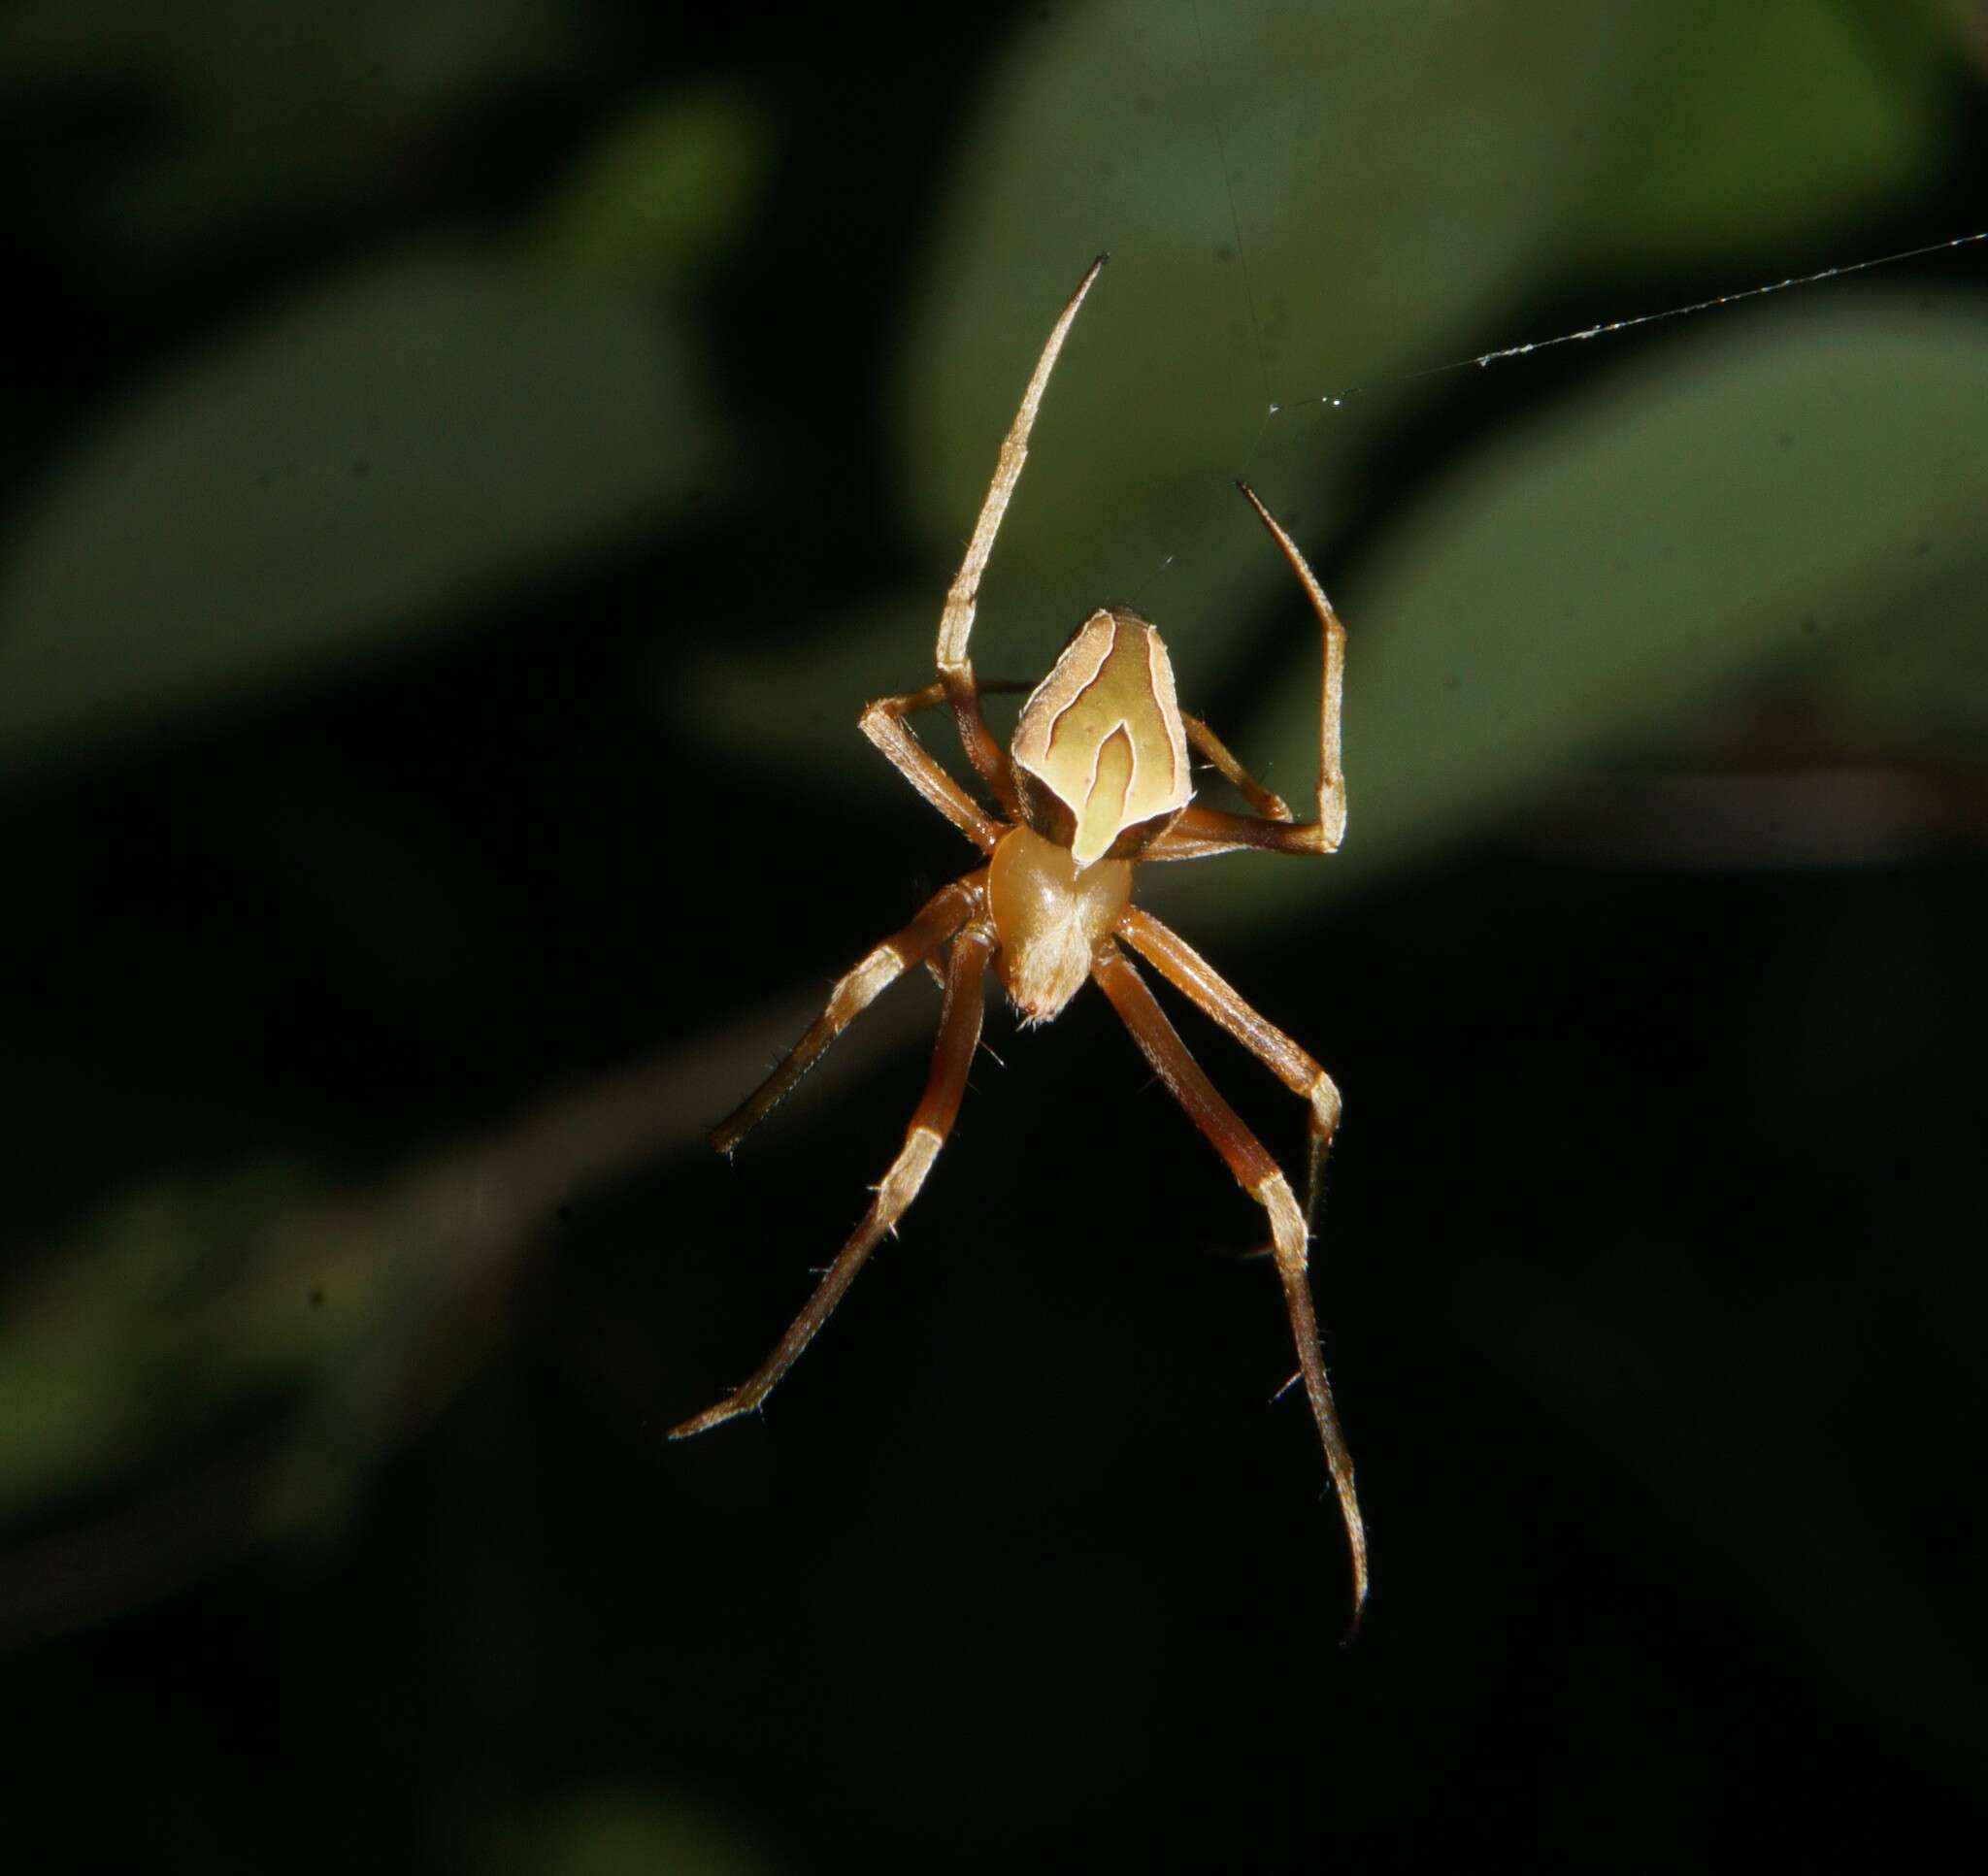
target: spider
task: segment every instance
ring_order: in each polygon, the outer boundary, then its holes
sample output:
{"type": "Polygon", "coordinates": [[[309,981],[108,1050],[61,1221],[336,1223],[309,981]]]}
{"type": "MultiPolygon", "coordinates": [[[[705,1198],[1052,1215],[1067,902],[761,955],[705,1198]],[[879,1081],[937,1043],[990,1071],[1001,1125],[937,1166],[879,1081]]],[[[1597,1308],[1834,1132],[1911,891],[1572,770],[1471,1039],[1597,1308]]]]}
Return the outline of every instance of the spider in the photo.
{"type": "Polygon", "coordinates": [[[864,1217],[769,1358],[738,1390],[672,1431],[684,1438],[758,1408],[825,1322],[874,1249],[915,1200],[955,1121],[980,1034],[985,975],[991,965],[1024,1026],[1051,1021],[1089,978],[1105,993],[1159,1078],[1266,1213],[1302,1374],[1348,1536],[1355,1621],[1367,1597],[1367,1540],[1323,1360],[1308,1275],[1309,1228],[1342,1104],[1336,1086],[1312,1057],[1252,1008],[1183,938],[1131,902],[1136,863],[1200,859],[1242,849],[1326,855],[1341,844],[1346,809],[1340,755],[1345,632],[1298,547],[1246,483],[1237,483],[1297,576],[1322,628],[1324,650],[1316,819],[1297,823],[1285,802],[1254,779],[1207,725],[1178,708],[1169,653],[1152,624],[1119,606],[1093,609],[1021,708],[1011,751],[1003,752],[982,715],[980,693],[1026,686],[977,682],[967,649],[982,575],[1023,468],[1031,430],[1060,349],[1107,257],[1097,258],[1057,318],[1024,392],[939,624],[936,683],[868,705],[859,728],[925,800],[981,850],[987,863],[940,890],[905,928],[876,947],[837,983],[824,1010],[762,1085],[712,1133],[712,1144],[728,1158],[841,1034],[894,979],[923,964],[942,977],[944,997],[930,1076],[902,1146],[864,1217]],[[1128,945],[1309,1103],[1307,1200],[1301,1210],[1285,1176],[1196,1063],[1127,953],[1128,945]],[[968,758],[1001,812],[987,813],[919,742],[906,720],[914,711],[949,706],[968,758]],[[1189,746],[1234,785],[1254,811],[1238,814],[1191,805],[1189,746]]]}

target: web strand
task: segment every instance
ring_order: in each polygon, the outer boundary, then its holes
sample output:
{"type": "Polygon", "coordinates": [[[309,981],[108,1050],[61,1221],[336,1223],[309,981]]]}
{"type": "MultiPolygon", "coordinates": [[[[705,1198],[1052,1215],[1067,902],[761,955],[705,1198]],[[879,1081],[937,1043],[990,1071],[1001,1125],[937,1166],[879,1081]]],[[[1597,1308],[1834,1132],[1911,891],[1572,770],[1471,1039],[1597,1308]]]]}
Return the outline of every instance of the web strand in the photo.
{"type": "MultiPolygon", "coordinates": [[[[1601,322],[1542,340],[1531,341],[1411,372],[1388,382],[1405,382],[1493,364],[1574,344],[1613,336],[1641,326],[1690,316],[1772,295],[1906,262],[1988,241],[1988,230],[1981,230],[1874,258],[1839,265],[1656,312],[1601,322]]],[[[1368,387],[1352,386],[1286,406],[1271,403],[1269,414],[1318,404],[1337,408],[1368,387]]]]}

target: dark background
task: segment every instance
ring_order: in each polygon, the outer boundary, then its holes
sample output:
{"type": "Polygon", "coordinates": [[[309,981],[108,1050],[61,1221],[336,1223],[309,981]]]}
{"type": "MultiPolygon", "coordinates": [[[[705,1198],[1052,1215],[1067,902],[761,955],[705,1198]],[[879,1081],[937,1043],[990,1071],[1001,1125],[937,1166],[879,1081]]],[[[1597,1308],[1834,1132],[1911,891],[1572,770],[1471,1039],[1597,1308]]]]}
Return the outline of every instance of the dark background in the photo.
{"type": "MultiPolygon", "coordinates": [[[[298,11],[27,6],[0,35],[17,280],[0,543],[1,1116],[8,1147],[0,1304],[0,1852],[14,1868],[740,1870],[838,1866],[1389,1867],[1517,1856],[1650,1867],[1894,1857],[1981,1825],[1980,1203],[1987,505],[1982,247],[1433,379],[1422,367],[1970,232],[1979,225],[1988,18],[1976,5],[1629,9],[1605,32],[1574,7],[1511,7],[1491,35],[1448,8],[999,8],[940,43],[822,15],[524,1],[298,11]],[[661,1431],[749,1371],[850,1225],[914,1101],[937,994],[904,985],[730,1168],[699,1146],[848,963],[972,856],[855,736],[865,697],[925,680],[940,599],[1032,353],[1085,260],[1115,252],[1063,366],[982,609],[982,669],[1038,669],[1085,607],[1125,597],[1155,612],[1196,708],[1298,799],[1314,654],[1301,604],[1225,484],[1246,471],[1296,529],[1350,623],[1348,848],[1327,867],[1243,856],[1154,881],[1155,899],[1346,1092],[1314,1280],[1374,1542],[1375,1599],[1348,1646],[1343,1545],[1291,1366],[1256,1218],[1091,996],[1025,1037],[997,1008],[959,1130],[917,1208],[760,1420],[672,1449],[661,1431]],[[1371,113],[1360,168],[1283,156],[1371,113]],[[1343,428],[1262,405],[1360,386],[1343,428]],[[1496,542],[1442,602],[1445,543],[1496,542]],[[1634,494],[1598,524],[1578,505],[1611,475],[1634,494]],[[1495,74],[1509,148],[1471,114],[1495,74]],[[1484,178],[1519,236],[1472,223],[1484,178]]],[[[1291,1164],[1303,1110],[1186,1012],[1210,1072],[1291,1164]]]]}

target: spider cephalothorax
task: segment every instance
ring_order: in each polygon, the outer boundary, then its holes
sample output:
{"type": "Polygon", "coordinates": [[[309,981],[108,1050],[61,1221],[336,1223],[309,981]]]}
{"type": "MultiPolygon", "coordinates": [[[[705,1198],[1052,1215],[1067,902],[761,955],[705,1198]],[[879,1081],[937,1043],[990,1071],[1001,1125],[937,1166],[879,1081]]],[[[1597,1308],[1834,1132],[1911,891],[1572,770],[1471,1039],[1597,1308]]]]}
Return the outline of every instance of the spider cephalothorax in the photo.
{"type": "Polygon", "coordinates": [[[1087,272],[1054,326],[1025,392],[940,622],[937,683],[868,706],[860,728],[923,796],[987,856],[986,864],[940,891],[905,929],[875,949],[838,983],[825,1010],[770,1077],[712,1136],[728,1155],[878,993],[910,968],[943,959],[944,995],[931,1074],[901,1149],[862,1221],[773,1353],[739,1390],[674,1431],[682,1437],[757,1407],[824,1322],[870,1253],[914,1200],[955,1119],[980,1031],[985,971],[991,965],[1025,1024],[1049,1021],[1089,979],[1107,995],[1157,1074],[1266,1213],[1307,1392],[1347,1530],[1356,1618],[1367,1592],[1367,1543],[1322,1357],[1308,1272],[1309,1225],[1342,1103],[1331,1079],[1304,1050],[1262,1017],[1183,939],[1131,903],[1137,863],[1197,859],[1246,848],[1317,855],[1338,847],[1346,819],[1340,728],[1345,642],[1342,627],[1294,543],[1248,487],[1240,486],[1304,587],[1324,634],[1316,818],[1300,824],[1279,798],[1257,783],[1206,725],[1179,709],[1170,657],[1153,625],[1120,607],[1093,610],[1022,707],[1011,750],[1004,753],[984,720],[968,650],[981,574],[1018,479],[1044,389],[1079,307],[1105,262],[1087,272]],[[1281,1170],[1199,1069],[1123,947],[1130,946],[1309,1103],[1307,1194],[1302,1210],[1281,1170]],[[989,814],[920,744],[905,721],[913,710],[949,706],[969,760],[1000,810],[989,814]],[[1242,815],[1194,806],[1189,772],[1190,747],[1234,784],[1255,811],[1242,815]]]}

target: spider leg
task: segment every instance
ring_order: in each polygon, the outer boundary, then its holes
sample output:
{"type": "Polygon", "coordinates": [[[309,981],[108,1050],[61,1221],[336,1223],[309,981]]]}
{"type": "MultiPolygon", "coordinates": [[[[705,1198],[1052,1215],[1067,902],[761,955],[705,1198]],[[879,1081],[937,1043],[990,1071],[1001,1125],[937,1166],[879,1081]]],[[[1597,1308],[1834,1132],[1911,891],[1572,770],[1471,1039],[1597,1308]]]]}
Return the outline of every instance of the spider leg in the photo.
{"type": "Polygon", "coordinates": [[[915,710],[938,707],[947,701],[944,684],[935,683],[918,691],[883,698],[867,705],[858,723],[863,734],[899,770],[925,800],[985,852],[991,852],[1005,827],[984,812],[921,743],[905,719],[915,710]]]}
{"type": "MultiPolygon", "coordinates": [[[[1228,812],[1190,805],[1141,857],[1149,860],[1185,860],[1244,848],[1302,854],[1321,854],[1335,851],[1343,838],[1346,816],[1345,785],[1342,767],[1343,684],[1346,642],[1344,628],[1295,543],[1246,483],[1237,485],[1273,537],[1303,587],[1321,625],[1324,642],[1320,720],[1320,751],[1315,820],[1304,823],[1228,812]]],[[[1219,759],[1205,750],[1228,775],[1219,759]]]]}
{"type": "Polygon", "coordinates": [[[985,902],[985,869],[947,885],[933,897],[910,924],[876,947],[837,982],[824,1009],[765,1082],[710,1134],[712,1146],[729,1157],[747,1134],[779,1103],[846,1027],[904,971],[930,958],[963,924],[982,911],[985,902]]]}
{"type": "Polygon", "coordinates": [[[968,650],[980,582],[998,532],[1026,461],[1029,437],[1051,373],[1077,313],[1107,259],[1101,255],[1089,268],[1052,328],[1003,445],[965,556],[946,597],[938,634],[937,663],[945,697],[951,702],[967,756],[1011,819],[1020,819],[1020,806],[1008,757],[986,725],[968,650]]]}
{"type": "Polygon", "coordinates": [[[1205,721],[1183,711],[1182,722],[1187,740],[1248,802],[1257,814],[1275,821],[1288,823],[1294,819],[1291,809],[1281,797],[1258,782],[1205,721]]]}
{"type": "Polygon", "coordinates": [[[1118,932],[1172,983],[1262,1062],[1291,1090],[1309,1103],[1308,1158],[1304,1217],[1309,1232],[1316,1211],[1326,1161],[1342,1111],[1341,1095],[1329,1075],[1309,1053],[1255,1010],[1192,946],[1160,921],[1137,907],[1131,907],[1117,927],[1118,932]]]}
{"type": "Polygon", "coordinates": [[[1242,1184],[1266,1210],[1303,1378],[1342,1512],[1351,1556],[1354,1619],[1356,1626],[1367,1596],[1368,1564],[1365,1530],[1355,1493],[1352,1463],[1337,1416],[1322,1355],[1308,1273],[1306,1222],[1285,1179],[1274,1161],[1217,1091],[1187,1049],[1132,962],[1109,940],[1098,952],[1091,971],[1150,1065],[1242,1184]]]}
{"type": "MultiPolygon", "coordinates": [[[[947,701],[944,684],[936,682],[917,691],[878,699],[866,707],[858,727],[927,801],[985,852],[991,852],[1006,825],[991,818],[967,795],[918,740],[905,719],[918,710],[940,707],[947,701]]],[[[978,679],[979,694],[1027,692],[1035,688],[1029,681],[1010,679],[978,679]]]]}
{"type": "Polygon", "coordinates": [[[945,994],[928,1083],[907,1132],[905,1143],[879,1186],[866,1214],[774,1351],[745,1384],[722,1400],[673,1429],[671,1438],[686,1437],[758,1407],[827,1319],[878,1241],[891,1231],[916,1197],[957,1116],[981,1028],[984,971],[995,945],[990,931],[972,924],[954,939],[947,962],[945,994]]]}

